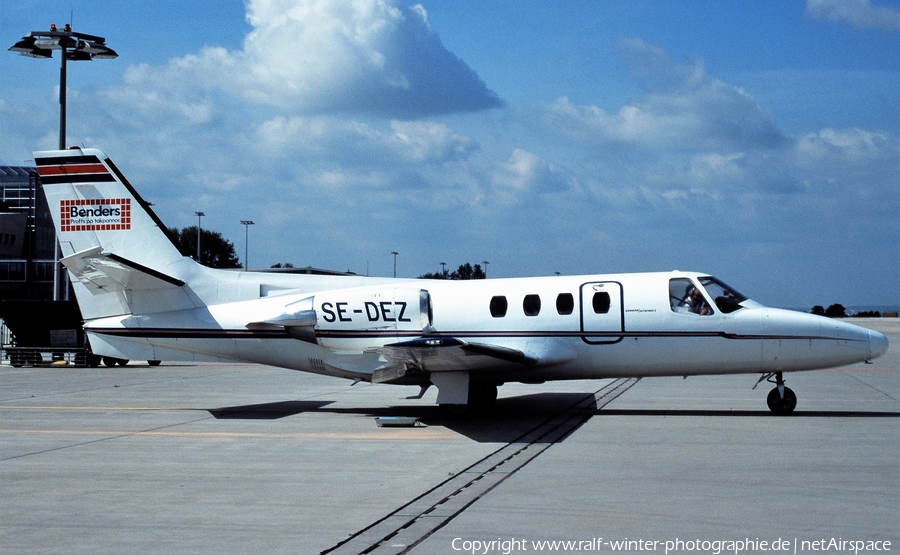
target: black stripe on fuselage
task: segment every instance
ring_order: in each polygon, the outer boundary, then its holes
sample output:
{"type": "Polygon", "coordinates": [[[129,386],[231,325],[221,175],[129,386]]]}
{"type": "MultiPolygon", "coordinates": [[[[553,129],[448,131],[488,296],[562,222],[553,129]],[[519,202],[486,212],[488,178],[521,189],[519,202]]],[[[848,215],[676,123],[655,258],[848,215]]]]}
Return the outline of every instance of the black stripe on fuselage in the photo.
{"type": "MultiPolygon", "coordinates": [[[[317,337],[331,339],[357,339],[396,338],[400,337],[446,339],[535,338],[634,338],[649,337],[672,338],[717,337],[734,340],[834,340],[855,341],[854,339],[817,336],[795,335],[745,335],[714,331],[687,331],[683,332],[663,331],[612,332],[554,331],[464,331],[425,335],[414,331],[320,331],[315,332],[317,337]]],[[[102,335],[133,338],[208,339],[292,339],[285,330],[224,329],[170,328],[95,328],[87,327],[85,331],[102,335]]]]}
{"type": "Polygon", "coordinates": [[[168,339],[291,339],[283,329],[271,330],[257,330],[241,329],[227,330],[223,329],[169,328],[97,328],[85,327],[86,332],[110,336],[147,339],[161,338],[168,339]]]}

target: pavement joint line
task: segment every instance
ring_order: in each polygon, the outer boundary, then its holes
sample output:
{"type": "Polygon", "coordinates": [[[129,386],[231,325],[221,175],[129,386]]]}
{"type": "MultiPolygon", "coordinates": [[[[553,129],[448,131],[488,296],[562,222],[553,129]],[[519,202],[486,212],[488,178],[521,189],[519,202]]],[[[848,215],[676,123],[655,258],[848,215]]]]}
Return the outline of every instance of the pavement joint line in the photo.
{"type": "MultiPolygon", "coordinates": [[[[120,384],[106,384],[99,386],[83,389],[69,390],[62,392],[45,393],[40,396],[45,397],[51,397],[61,395],[69,395],[77,393],[86,393],[113,389],[139,387],[150,385],[156,385],[172,381],[179,381],[205,379],[209,377],[211,373],[216,375],[216,377],[239,374],[240,370],[218,370],[200,375],[173,377],[169,377],[154,379],[149,379],[145,381],[135,381],[130,383],[120,384]]],[[[60,369],[78,370],[79,369],[66,366],[56,367],[60,369]]],[[[7,399],[0,402],[8,402],[19,399],[7,399]]],[[[105,370],[112,371],[112,367],[105,370]]],[[[26,367],[30,370],[34,367],[26,367]]]]}
{"type": "Polygon", "coordinates": [[[362,554],[381,555],[406,553],[444,526],[474,503],[536,458],[551,446],[565,439],[606,405],[638,382],[640,378],[619,378],[541,422],[515,439],[467,467],[413,500],[324,551],[319,555],[358,555],[362,554]]]}
{"type": "Polygon", "coordinates": [[[66,406],[28,405],[0,405],[0,410],[46,410],[69,411],[182,411],[204,411],[205,409],[170,407],[125,407],[103,406],[66,406]]]}
{"type": "Polygon", "coordinates": [[[93,440],[87,441],[45,449],[28,453],[24,453],[0,459],[0,462],[19,459],[37,455],[49,453],[93,444],[148,433],[158,432],[158,431],[194,423],[213,418],[211,415],[206,417],[167,425],[144,430],[138,430],[111,435],[93,440]]]}
{"type": "Polygon", "coordinates": [[[898,401],[898,399],[885,392],[878,388],[863,380],[859,377],[852,373],[848,372],[848,375],[862,384],[882,394],[892,400],[898,401]]]}

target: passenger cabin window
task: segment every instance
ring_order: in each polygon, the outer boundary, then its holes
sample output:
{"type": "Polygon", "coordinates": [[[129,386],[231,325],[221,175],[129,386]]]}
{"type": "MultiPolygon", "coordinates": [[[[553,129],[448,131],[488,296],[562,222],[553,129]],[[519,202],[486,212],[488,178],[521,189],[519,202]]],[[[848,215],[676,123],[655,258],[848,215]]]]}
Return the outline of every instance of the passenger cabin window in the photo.
{"type": "Polygon", "coordinates": [[[690,279],[684,278],[676,278],[670,280],[669,287],[670,305],[673,311],[679,313],[700,315],[703,316],[713,314],[713,310],[708,303],[701,290],[690,279]]]}
{"type": "Polygon", "coordinates": [[[609,293],[605,292],[595,292],[592,299],[592,307],[595,314],[604,314],[608,313],[611,305],[611,301],[609,293]]]}
{"type": "Polygon", "coordinates": [[[574,309],[574,298],[572,294],[568,293],[562,293],[558,295],[556,302],[556,306],[558,314],[563,315],[568,315],[573,313],[574,309]]]}
{"type": "Polygon", "coordinates": [[[493,296],[490,302],[490,309],[491,315],[495,318],[500,318],[505,316],[507,312],[508,308],[508,304],[507,300],[505,296],[493,296]]]}
{"type": "Polygon", "coordinates": [[[540,313],[541,307],[541,300],[539,295],[533,294],[529,294],[531,295],[526,295],[523,301],[523,310],[526,316],[536,316],[540,313]]]}

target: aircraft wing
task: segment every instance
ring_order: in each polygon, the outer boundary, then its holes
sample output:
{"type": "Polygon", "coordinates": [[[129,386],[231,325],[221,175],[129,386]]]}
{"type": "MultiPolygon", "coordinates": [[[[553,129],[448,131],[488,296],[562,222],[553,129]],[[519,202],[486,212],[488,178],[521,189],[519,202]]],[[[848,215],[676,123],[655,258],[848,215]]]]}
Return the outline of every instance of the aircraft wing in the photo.
{"type": "Polygon", "coordinates": [[[467,342],[456,338],[432,338],[424,337],[415,340],[386,345],[381,350],[382,365],[373,372],[373,383],[382,383],[399,379],[410,373],[425,373],[449,371],[482,370],[506,370],[523,369],[538,363],[539,359],[520,350],[497,345],[467,342]]]}
{"type": "Polygon", "coordinates": [[[115,254],[104,252],[101,247],[93,247],[66,257],[60,260],[72,274],[95,295],[117,289],[144,290],[158,290],[184,286],[184,282],[178,279],[141,265],[115,254]]]}

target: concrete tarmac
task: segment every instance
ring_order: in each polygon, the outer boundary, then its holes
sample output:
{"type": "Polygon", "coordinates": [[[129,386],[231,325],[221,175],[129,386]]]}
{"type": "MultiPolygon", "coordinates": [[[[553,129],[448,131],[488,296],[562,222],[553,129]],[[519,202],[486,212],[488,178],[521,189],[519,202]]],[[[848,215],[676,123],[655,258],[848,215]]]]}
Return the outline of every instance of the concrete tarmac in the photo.
{"type": "Polygon", "coordinates": [[[887,334],[892,345],[886,355],[870,364],[784,376],[800,400],[793,416],[773,417],[764,404],[770,384],[751,389],[758,375],[504,385],[494,411],[478,420],[446,421],[433,404],[436,391],[411,401],[418,388],[368,385],[255,365],[130,365],[124,368],[0,367],[0,554],[143,553],[255,554],[608,552],[645,551],[668,553],[865,552],[900,550],[900,319],[852,320],[887,334]],[[418,427],[377,427],[377,416],[418,416],[418,427]]]}

